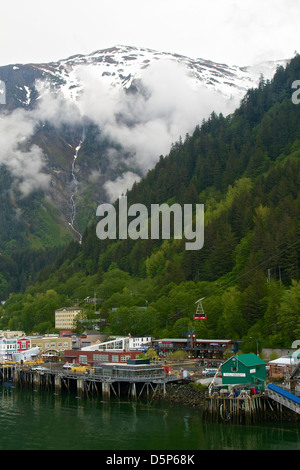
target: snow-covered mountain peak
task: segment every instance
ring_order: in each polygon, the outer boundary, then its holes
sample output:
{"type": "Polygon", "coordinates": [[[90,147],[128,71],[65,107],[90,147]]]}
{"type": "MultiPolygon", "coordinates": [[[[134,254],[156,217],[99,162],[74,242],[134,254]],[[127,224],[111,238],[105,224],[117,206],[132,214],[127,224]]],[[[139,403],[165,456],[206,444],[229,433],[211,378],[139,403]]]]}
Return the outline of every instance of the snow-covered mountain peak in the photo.
{"type": "Polygon", "coordinates": [[[184,70],[189,84],[194,88],[203,87],[212,88],[228,98],[236,97],[240,100],[249,88],[258,86],[259,76],[263,73],[267,79],[272,77],[278,64],[285,61],[264,63],[249,67],[231,66],[214,62],[200,58],[194,59],[181,55],[167,52],[160,52],[151,49],[120,45],[109,48],[95,51],[87,55],[79,54],[48,64],[33,64],[32,66],[43,74],[45,78],[57,83],[66,97],[76,99],[84,84],[80,77],[83,69],[92,71],[102,84],[118,89],[123,88],[129,88],[134,80],[141,79],[146,69],[156,64],[171,63],[176,64],[184,70]]]}

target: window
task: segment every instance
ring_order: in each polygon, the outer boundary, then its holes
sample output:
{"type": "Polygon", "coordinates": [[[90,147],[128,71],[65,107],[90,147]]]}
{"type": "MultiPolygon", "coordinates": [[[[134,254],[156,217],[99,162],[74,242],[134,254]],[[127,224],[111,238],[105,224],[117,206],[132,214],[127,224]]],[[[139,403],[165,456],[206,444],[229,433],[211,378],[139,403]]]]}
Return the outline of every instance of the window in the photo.
{"type": "Polygon", "coordinates": [[[101,362],[109,362],[109,355],[107,354],[94,354],[93,357],[93,361],[98,362],[96,361],[101,362]]]}
{"type": "Polygon", "coordinates": [[[80,355],[79,358],[79,362],[82,363],[86,364],[88,363],[87,358],[88,357],[84,355],[80,355]]]}
{"type": "Polygon", "coordinates": [[[112,358],[112,362],[119,362],[119,356],[118,355],[114,355],[113,353],[112,358]]]}

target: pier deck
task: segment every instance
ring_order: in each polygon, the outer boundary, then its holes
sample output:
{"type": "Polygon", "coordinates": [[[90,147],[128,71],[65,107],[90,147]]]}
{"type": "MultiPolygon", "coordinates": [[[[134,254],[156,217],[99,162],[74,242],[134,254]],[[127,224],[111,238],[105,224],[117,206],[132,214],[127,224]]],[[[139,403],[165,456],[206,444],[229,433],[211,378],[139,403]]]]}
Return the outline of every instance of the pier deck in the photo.
{"type": "Polygon", "coordinates": [[[149,375],[142,375],[141,369],[135,376],[133,368],[122,369],[115,365],[110,375],[105,371],[97,373],[84,373],[72,372],[68,370],[42,367],[36,370],[31,370],[30,368],[22,366],[12,366],[11,371],[6,374],[13,376],[13,383],[15,387],[31,388],[35,390],[51,390],[58,394],[63,390],[75,390],[78,396],[101,394],[104,400],[109,400],[112,392],[115,397],[119,399],[123,396],[134,399],[144,396],[152,400],[157,392],[166,393],[166,383],[179,381],[176,376],[169,376],[163,371],[159,372],[157,368],[149,371],[149,375]]]}

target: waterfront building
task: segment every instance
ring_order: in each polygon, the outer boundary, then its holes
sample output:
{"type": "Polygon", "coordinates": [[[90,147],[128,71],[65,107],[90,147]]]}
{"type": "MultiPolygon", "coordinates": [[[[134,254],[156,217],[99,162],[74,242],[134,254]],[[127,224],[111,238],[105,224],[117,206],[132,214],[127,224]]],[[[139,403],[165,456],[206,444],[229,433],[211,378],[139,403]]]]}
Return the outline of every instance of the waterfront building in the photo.
{"type": "Polygon", "coordinates": [[[222,381],[222,385],[250,385],[255,386],[256,389],[261,390],[265,390],[266,380],[266,362],[253,353],[237,355],[231,357],[221,365],[222,381]]]}
{"type": "Polygon", "coordinates": [[[102,364],[95,368],[95,374],[99,373],[105,378],[117,381],[119,379],[125,379],[129,381],[138,381],[153,380],[153,379],[157,380],[161,379],[162,380],[166,378],[166,373],[163,366],[155,364],[151,364],[149,359],[130,359],[125,363],[117,363],[119,364],[112,363],[102,364]]]}
{"type": "Polygon", "coordinates": [[[86,365],[94,367],[98,364],[103,363],[127,363],[128,360],[132,359],[136,359],[141,354],[140,351],[123,351],[109,350],[105,351],[83,350],[66,350],[64,353],[64,361],[70,363],[77,363],[82,365],[86,365]]]}
{"type": "Polygon", "coordinates": [[[17,339],[17,352],[20,353],[29,350],[31,347],[31,338],[26,336],[22,336],[18,338],[17,339]]]}
{"type": "Polygon", "coordinates": [[[12,338],[6,338],[5,336],[1,336],[0,339],[0,360],[4,360],[11,359],[13,355],[17,352],[17,339],[16,337],[12,338]]]}
{"type": "Polygon", "coordinates": [[[191,342],[191,337],[183,338],[167,338],[155,340],[152,341],[152,346],[160,356],[164,356],[168,353],[172,353],[181,350],[186,351],[191,355],[202,360],[207,363],[210,362],[219,362],[225,358],[225,353],[234,351],[236,347],[236,342],[232,340],[198,339],[193,334],[192,340],[191,342]]]}
{"type": "MultiPolygon", "coordinates": [[[[139,350],[143,349],[147,349],[147,347],[151,347],[152,343],[152,338],[151,336],[141,337],[131,337],[131,335],[128,336],[129,340],[129,348],[130,350],[139,349],[139,350]]],[[[116,340],[124,339],[128,337],[116,337],[116,340]]]]}
{"type": "Polygon", "coordinates": [[[17,362],[20,363],[28,361],[37,361],[39,357],[40,351],[40,349],[36,347],[34,348],[29,348],[29,349],[18,352],[12,355],[11,358],[12,360],[17,362]]]}
{"type": "Polygon", "coordinates": [[[142,352],[138,349],[130,349],[130,337],[120,337],[113,340],[100,343],[93,344],[89,346],[81,348],[80,350],[67,350],[64,354],[64,361],[71,363],[78,363],[92,366],[93,367],[100,363],[127,363],[128,360],[137,358],[142,352]]]}
{"type": "Polygon", "coordinates": [[[40,352],[45,356],[62,356],[65,350],[72,347],[72,337],[62,337],[58,335],[53,335],[49,334],[44,336],[34,336],[30,337],[31,341],[31,347],[33,348],[37,347],[40,348],[40,352]]]}
{"type": "Polygon", "coordinates": [[[286,377],[290,376],[297,366],[299,366],[300,360],[300,352],[296,351],[291,354],[285,355],[274,360],[269,361],[268,365],[269,369],[269,376],[273,378],[278,377],[282,377],[286,378],[286,377]]]}

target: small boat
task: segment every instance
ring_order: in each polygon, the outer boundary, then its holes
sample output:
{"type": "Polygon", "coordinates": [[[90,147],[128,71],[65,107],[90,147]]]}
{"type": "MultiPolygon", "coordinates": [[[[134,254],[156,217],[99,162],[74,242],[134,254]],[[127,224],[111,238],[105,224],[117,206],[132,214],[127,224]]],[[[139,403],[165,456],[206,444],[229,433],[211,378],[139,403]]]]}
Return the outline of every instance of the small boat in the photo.
{"type": "Polygon", "coordinates": [[[13,386],[13,378],[8,378],[5,383],[4,381],[2,384],[3,387],[7,387],[12,388],[13,386]]]}

